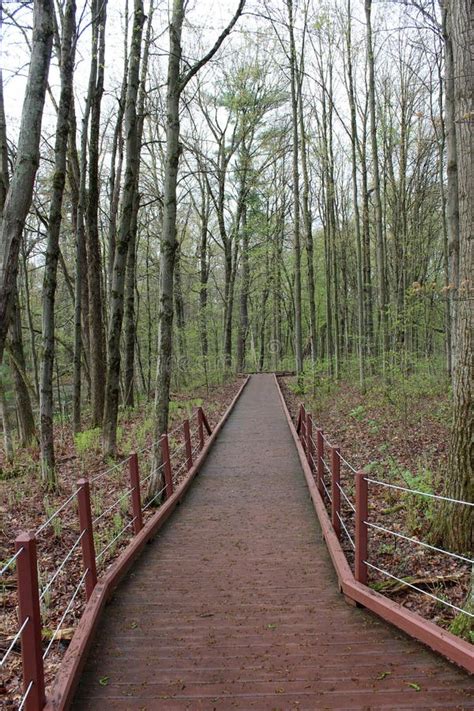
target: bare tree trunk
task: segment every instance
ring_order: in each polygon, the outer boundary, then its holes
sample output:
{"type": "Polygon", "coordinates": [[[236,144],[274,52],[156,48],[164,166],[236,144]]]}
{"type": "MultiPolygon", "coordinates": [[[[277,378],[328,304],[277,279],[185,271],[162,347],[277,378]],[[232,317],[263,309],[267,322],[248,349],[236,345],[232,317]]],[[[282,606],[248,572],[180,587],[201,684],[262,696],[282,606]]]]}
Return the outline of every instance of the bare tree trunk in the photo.
{"type": "MultiPolygon", "coordinates": [[[[11,321],[7,345],[8,349],[15,391],[16,406],[18,417],[20,446],[25,447],[31,444],[35,436],[35,423],[26,378],[26,371],[21,326],[21,315],[18,298],[18,289],[17,284],[12,295],[11,310],[11,321]]],[[[3,75],[0,67],[0,224],[3,219],[3,213],[5,202],[9,187],[9,177],[7,131],[4,107],[3,82],[3,75]]],[[[2,9],[0,5],[0,34],[2,21],[2,9]]]]}
{"type": "Polygon", "coordinates": [[[53,375],[55,352],[55,302],[59,253],[59,242],[62,214],[63,197],[66,179],[66,167],[70,109],[73,95],[73,77],[75,53],[75,15],[76,9],[75,0],[68,0],[64,12],[60,59],[61,87],[56,130],[55,147],[55,162],[48,225],[48,231],[43,286],[43,354],[41,366],[40,399],[40,440],[42,477],[45,484],[52,488],[56,487],[53,420],[53,375]]]}
{"type": "Polygon", "coordinates": [[[126,100],[129,56],[128,51],[129,17],[128,18],[129,4],[126,0],[124,14],[125,25],[124,38],[124,66],[120,96],[118,100],[118,108],[112,146],[109,185],[110,212],[109,216],[108,237],[107,270],[108,292],[109,294],[112,284],[116,241],[117,219],[119,208],[123,160],[123,123],[126,100]]]}
{"type": "Polygon", "coordinates": [[[209,272],[209,257],[208,234],[209,215],[210,209],[209,201],[210,199],[208,186],[206,180],[200,179],[200,185],[201,201],[198,210],[200,222],[200,239],[198,251],[199,263],[199,327],[202,359],[205,379],[207,389],[209,384],[208,367],[209,341],[207,323],[208,286],[209,272]]]}
{"type": "Polygon", "coordinates": [[[383,229],[383,217],[378,148],[376,113],[375,78],[375,67],[371,20],[372,0],[365,0],[365,9],[367,32],[367,56],[369,80],[369,97],[370,129],[372,156],[372,167],[375,209],[376,245],[378,276],[378,285],[381,339],[382,351],[382,363],[384,368],[388,349],[388,324],[387,301],[384,246],[383,229]]]}
{"type": "Polygon", "coordinates": [[[299,124],[301,147],[301,161],[303,181],[302,204],[302,208],[307,258],[309,313],[312,363],[314,368],[317,357],[316,316],[315,287],[314,268],[314,256],[312,226],[312,218],[310,206],[310,188],[309,173],[307,161],[307,145],[302,92],[302,77],[299,78],[298,85],[299,124]]]}
{"type": "Polygon", "coordinates": [[[246,345],[249,327],[248,304],[250,285],[249,246],[249,239],[247,223],[247,207],[245,203],[242,208],[242,214],[240,230],[241,232],[241,271],[240,308],[240,313],[239,328],[237,340],[237,372],[245,372],[246,354],[246,345]]]}
{"type": "Polygon", "coordinates": [[[444,44],[445,82],[445,127],[446,133],[447,167],[446,217],[448,230],[449,282],[450,288],[448,292],[453,320],[451,333],[452,333],[451,351],[452,355],[452,372],[455,368],[457,356],[457,328],[456,319],[458,311],[454,302],[460,283],[459,275],[460,227],[459,202],[457,138],[455,119],[455,91],[454,54],[452,30],[452,18],[449,9],[449,0],[445,0],[442,6],[442,28],[444,44]]]}
{"type": "MultiPolygon", "coordinates": [[[[108,360],[104,419],[103,424],[103,442],[104,452],[111,456],[115,455],[119,396],[120,365],[121,358],[120,343],[124,306],[124,293],[127,258],[133,227],[133,220],[137,197],[137,183],[140,155],[137,114],[137,103],[140,80],[140,67],[143,27],[145,19],[142,0],[134,0],[134,20],[132,33],[125,113],[126,155],[126,163],[122,201],[122,208],[119,234],[115,252],[112,286],[110,298],[110,312],[108,342],[108,360]]],[[[136,249],[134,243],[131,248],[136,249]]]]}
{"type": "Polygon", "coordinates": [[[11,305],[16,287],[21,237],[25,221],[31,204],[34,182],[39,162],[39,145],[46,88],[52,46],[54,10],[52,0],[36,0],[34,5],[33,26],[33,37],[29,72],[23,108],[16,160],[10,185],[6,198],[0,236],[0,363],[2,362],[6,338],[10,319],[11,305]]]}
{"type": "MultiPolygon", "coordinates": [[[[140,203],[139,186],[140,161],[138,163],[135,180],[133,211],[130,230],[130,241],[127,262],[127,273],[125,289],[125,335],[124,404],[128,407],[134,407],[135,352],[137,337],[137,316],[135,312],[136,274],[136,258],[138,227],[138,216],[140,203]]],[[[143,55],[141,66],[141,74],[137,108],[137,143],[139,154],[141,151],[145,112],[146,84],[153,15],[153,0],[151,0],[148,15],[146,35],[144,40],[143,55]]]]}
{"type": "Polygon", "coordinates": [[[166,152],[165,161],[163,229],[160,259],[160,291],[158,341],[158,359],[155,404],[155,433],[156,444],[154,450],[152,476],[150,480],[149,495],[153,496],[158,493],[162,479],[160,474],[161,454],[158,442],[159,438],[167,429],[168,424],[172,350],[173,303],[173,286],[175,257],[177,244],[176,235],[177,191],[178,166],[181,149],[179,142],[180,132],[179,105],[182,92],[189,81],[214,56],[242,13],[245,0],[240,0],[236,13],[229,24],[220,35],[211,50],[183,75],[179,74],[182,53],[181,38],[185,12],[183,0],[174,0],[169,30],[170,40],[170,51],[168,63],[167,97],[166,104],[166,152]]]}
{"type": "Polygon", "coordinates": [[[290,48],[290,72],[292,119],[293,153],[293,222],[294,244],[294,294],[295,316],[295,347],[296,369],[299,384],[302,385],[303,369],[302,329],[301,288],[301,257],[300,234],[300,201],[299,178],[299,166],[298,109],[297,86],[298,75],[294,33],[293,0],[286,0],[288,15],[288,25],[290,48]]]}
{"type": "Polygon", "coordinates": [[[101,264],[101,253],[99,237],[98,212],[100,193],[99,166],[99,141],[100,121],[105,65],[105,31],[107,0],[92,0],[92,52],[88,99],[90,99],[90,120],[88,182],[88,190],[86,216],[87,220],[87,258],[89,297],[89,325],[90,353],[92,426],[100,426],[104,410],[105,386],[104,372],[105,358],[102,279],[101,264]]]}
{"type": "Polygon", "coordinates": [[[347,51],[347,67],[348,87],[351,121],[351,151],[352,181],[354,209],[354,216],[356,239],[357,267],[357,292],[358,314],[358,347],[359,369],[359,387],[364,390],[365,384],[364,361],[365,354],[363,341],[364,335],[364,308],[362,244],[360,224],[360,217],[358,199],[357,160],[357,149],[358,139],[355,97],[352,62],[352,29],[351,0],[347,0],[347,29],[346,33],[347,51]]]}
{"type": "MultiPolygon", "coordinates": [[[[453,51],[454,103],[454,124],[456,128],[456,135],[459,199],[459,288],[455,301],[456,350],[457,354],[453,377],[454,412],[447,476],[445,482],[445,491],[448,496],[458,500],[470,502],[474,501],[474,480],[472,450],[474,414],[472,404],[473,329],[472,323],[473,273],[474,256],[472,230],[472,217],[474,213],[474,170],[472,109],[474,70],[471,48],[473,35],[474,8],[470,0],[451,0],[448,4],[448,25],[453,51]]],[[[438,525],[443,543],[451,550],[465,553],[473,550],[474,508],[470,505],[448,504],[442,508],[438,525]]]]}

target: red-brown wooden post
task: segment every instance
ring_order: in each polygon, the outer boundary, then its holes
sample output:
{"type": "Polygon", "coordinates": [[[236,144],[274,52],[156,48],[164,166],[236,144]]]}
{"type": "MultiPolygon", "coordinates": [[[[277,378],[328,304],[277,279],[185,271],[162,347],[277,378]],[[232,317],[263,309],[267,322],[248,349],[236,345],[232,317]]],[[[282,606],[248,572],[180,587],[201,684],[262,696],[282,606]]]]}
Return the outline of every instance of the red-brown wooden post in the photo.
{"type": "Polygon", "coordinates": [[[302,403],[301,408],[301,417],[300,436],[300,440],[304,450],[306,447],[306,413],[304,405],[302,403]]]}
{"type": "Polygon", "coordinates": [[[183,429],[185,446],[186,458],[187,471],[189,471],[193,465],[191,440],[189,419],[186,419],[183,424],[183,429]]]}
{"type": "Polygon", "coordinates": [[[333,446],[330,448],[331,456],[331,487],[332,501],[331,508],[332,524],[339,541],[341,537],[341,522],[340,524],[341,506],[340,477],[340,459],[339,455],[340,451],[339,447],[333,446]]]}
{"type": "Polygon", "coordinates": [[[132,511],[133,521],[133,527],[135,535],[139,533],[143,527],[143,522],[141,500],[140,482],[138,461],[138,457],[136,453],[132,453],[129,460],[129,473],[131,492],[132,511]]]}
{"type": "Polygon", "coordinates": [[[357,581],[365,585],[367,584],[367,565],[366,563],[368,555],[368,529],[367,525],[368,515],[368,485],[364,472],[360,471],[355,474],[356,482],[356,502],[355,525],[355,577],[357,581]]]}
{"type": "Polygon", "coordinates": [[[169,449],[169,442],[167,434],[163,434],[160,440],[162,456],[162,460],[164,465],[164,473],[166,492],[166,499],[169,499],[173,493],[173,488],[172,473],[169,449]]]}
{"type": "Polygon", "coordinates": [[[15,543],[16,552],[23,548],[16,561],[20,626],[28,620],[21,634],[21,645],[23,676],[23,689],[24,694],[32,684],[23,708],[27,711],[37,711],[45,706],[44,668],[42,654],[41,626],[37,566],[36,536],[31,532],[22,532],[17,537],[15,543]]]}
{"type": "Polygon", "coordinates": [[[200,450],[202,450],[204,446],[204,431],[203,412],[201,407],[199,407],[197,411],[198,425],[198,430],[200,446],[200,450]]]}
{"type": "Polygon", "coordinates": [[[208,421],[205,413],[203,409],[201,408],[202,417],[203,423],[209,436],[212,434],[212,429],[208,421]]]}
{"type": "Polygon", "coordinates": [[[87,571],[85,581],[86,599],[89,600],[97,582],[97,575],[95,550],[93,534],[92,517],[90,495],[90,485],[88,479],[81,479],[76,483],[79,488],[77,495],[79,513],[80,531],[84,533],[81,540],[81,544],[84,570],[87,571]]]}
{"type": "Polygon", "coordinates": [[[317,481],[318,489],[322,497],[324,492],[323,488],[324,468],[324,446],[323,431],[321,428],[317,428],[316,431],[317,438],[316,439],[317,463],[317,481]]]}
{"type": "Polygon", "coordinates": [[[306,418],[306,453],[310,468],[314,473],[314,455],[313,432],[313,426],[312,415],[309,413],[307,413],[306,418]]]}

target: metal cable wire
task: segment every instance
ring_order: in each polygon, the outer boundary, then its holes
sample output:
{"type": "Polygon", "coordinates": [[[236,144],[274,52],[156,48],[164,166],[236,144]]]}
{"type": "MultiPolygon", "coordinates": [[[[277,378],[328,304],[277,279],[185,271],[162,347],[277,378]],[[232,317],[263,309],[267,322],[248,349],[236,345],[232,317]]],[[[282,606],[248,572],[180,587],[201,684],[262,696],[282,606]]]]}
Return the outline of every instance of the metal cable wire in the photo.
{"type": "Polygon", "coordinates": [[[321,482],[323,486],[325,492],[330,502],[332,503],[332,498],[327,487],[323,478],[321,476],[321,482]]]}
{"type": "Polygon", "coordinates": [[[151,479],[154,474],[156,473],[156,474],[164,467],[164,463],[162,463],[156,470],[151,472],[148,476],[141,480],[141,484],[143,485],[144,484],[151,479]]]}
{"type": "Polygon", "coordinates": [[[121,460],[114,465],[104,471],[99,473],[94,477],[91,478],[90,481],[92,483],[102,478],[113,471],[121,467],[125,464],[130,460],[132,455],[131,454],[123,460],[121,460]]]}
{"type": "Polygon", "coordinates": [[[355,507],[350,500],[341,486],[339,482],[336,482],[341,494],[353,512],[357,511],[356,510],[355,507]]]}
{"type": "Polygon", "coordinates": [[[365,480],[369,483],[402,491],[414,494],[425,496],[431,498],[442,500],[450,502],[474,507],[474,502],[470,502],[456,499],[426,492],[388,483],[378,480],[373,479],[366,477],[365,480]]]}
{"type": "Polygon", "coordinates": [[[371,528],[390,534],[396,537],[432,550],[449,556],[470,564],[474,564],[474,560],[455,553],[450,552],[427,543],[407,536],[370,522],[365,521],[364,523],[371,528]]]}
{"type": "Polygon", "coordinates": [[[30,692],[33,686],[34,682],[30,681],[26,691],[21,700],[21,702],[18,708],[18,711],[22,711],[26,702],[30,692]]]}
{"type": "Polygon", "coordinates": [[[19,549],[6,563],[1,569],[0,572],[0,577],[4,575],[4,574],[12,565],[17,559],[22,552],[24,551],[24,547],[23,546],[19,548],[19,549]]]}
{"type": "Polygon", "coordinates": [[[341,462],[345,464],[353,473],[357,473],[357,471],[343,456],[340,452],[341,451],[336,450],[339,458],[341,462]]]}
{"type": "Polygon", "coordinates": [[[322,457],[321,456],[321,460],[323,464],[324,469],[331,475],[332,473],[330,468],[327,464],[324,458],[322,457]]]}
{"type": "Polygon", "coordinates": [[[17,642],[30,619],[29,615],[24,621],[11,642],[7,650],[3,656],[0,662],[0,668],[2,668],[17,642]]]}
{"type": "Polygon", "coordinates": [[[151,505],[153,501],[165,492],[166,488],[166,484],[161,490],[154,495],[152,499],[151,498],[143,508],[144,511],[151,505]]]}
{"type": "Polygon", "coordinates": [[[321,432],[322,437],[324,441],[325,441],[328,446],[328,447],[332,447],[332,445],[328,438],[325,436],[324,432],[321,432]]]}
{"type": "Polygon", "coordinates": [[[156,445],[159,440],[156,440],[151,443],[152,444],[146,445],[140,449],[136,450],[134,450],[134,454],[140,454],[146,451],[151,449],[156,445]]]}
{"type": "Polygon", "coordinates": [[[54,519],[60,512],[64,510],[69,503],[75,498],[81,487],[78,487],[49,518],[36,530],[35,535],[38,536],[54,519]]]}
{"type": "Polygon", "coordinates": [[[94,525],[104,517],[108,513],[116,507],[121,501],[129,496],[135,489],[135,486],[129,489],[112,504],[106,509],[98,516],[92,521],[93,525],[94,525]]]}
{"type": "Polygon", "coordinates": [[[182,469],[186,467],[188,463],[188,460],[186,459],[173,474],[173,482],[175,482],[175,480],[179,474],[182,470],[182,469]]]}
{"type": "Polygon", "coordinates": [[[69,612],[86,577],[90,569],[86,569],[81,578],[73,593],[69,602],[57,626],[45,651],[43,655],[43,660],[45,660],[50,651],[51,647],[54,642],[64,620],[69,612]]]}
{"type": "Polygon", "coordinates": [[[61,572],[66,564],[81,541],[86,531],[85,528],[78,537],[75,542],[66,555],[42,591],[40,595],[40,602],[42,601],[53,583],[61,572]]]}
{"type": "Polygon", "coordinates": [[[133,524],[136,519],[136,517],[134,517],[131,521],[124,526],[120,531],[102,550],[96,557],[97,561],[99,561],[102,556],[106,553],[117,539],[133,524]]]}
{"type": "Polygon", "coordinates": [[[353,549],[355,550],[355,544],[343,520],[338,511],[336,514],[342,526],[345,533],[348,538],[353,549]]]}
{"type": "Polygon", "coordinates": [[[380,568],[366,561],[363,562],[369,567],[388,577],[393,579],[404,585],[408,586],[416,591],[421,593],[459,612],[467,615],[474,618],[474,614],[460,608],[447,601],[412,584],[404,580],[397,577],[385,570],[380,568]]]}
{"type": "Polygon", "coordinates": [[[170,450],[170,459],[182,450],[186,445],[186,443],[184,442],[170,450]]]}

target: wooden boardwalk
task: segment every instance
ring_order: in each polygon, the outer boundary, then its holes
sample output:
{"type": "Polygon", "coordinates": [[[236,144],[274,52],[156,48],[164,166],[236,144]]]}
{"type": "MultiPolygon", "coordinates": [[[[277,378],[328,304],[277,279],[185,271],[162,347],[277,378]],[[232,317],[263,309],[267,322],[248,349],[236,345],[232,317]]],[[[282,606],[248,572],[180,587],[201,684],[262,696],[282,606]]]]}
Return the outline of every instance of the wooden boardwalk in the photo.
{"type": "Polygon", "coordinates": [[[107,607],[75,697],[74,709],[78,711],[120,709],[124,711],[240,709],[286,710],[291,709],[474,709],[474,679],[364,610],[347,605],[340,594],[272,376],[253,376],[214,446],[188,496],[124,580],[107,607]]]}

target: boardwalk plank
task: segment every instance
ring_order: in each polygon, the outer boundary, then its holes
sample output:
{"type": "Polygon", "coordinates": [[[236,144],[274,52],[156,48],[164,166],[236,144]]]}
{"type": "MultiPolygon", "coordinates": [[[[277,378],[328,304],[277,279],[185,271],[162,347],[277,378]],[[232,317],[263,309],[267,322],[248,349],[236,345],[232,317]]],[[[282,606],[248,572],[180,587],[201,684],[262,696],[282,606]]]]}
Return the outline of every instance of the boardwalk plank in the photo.
{"type": "Polygon", "coordinates": [[[310,501],[298,459],[272,376],[253,376],[218,439],[187,498],[139,560],[107,608],[75,698],[74,708],[78,711],[108,710],[259,709],[474,709],[474,679],[366,611],[346,605],[338,591],[336,578],[310,501]],[[98,682],[108,676],[107,686],[98,682]]]}

